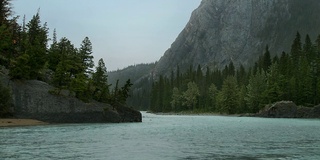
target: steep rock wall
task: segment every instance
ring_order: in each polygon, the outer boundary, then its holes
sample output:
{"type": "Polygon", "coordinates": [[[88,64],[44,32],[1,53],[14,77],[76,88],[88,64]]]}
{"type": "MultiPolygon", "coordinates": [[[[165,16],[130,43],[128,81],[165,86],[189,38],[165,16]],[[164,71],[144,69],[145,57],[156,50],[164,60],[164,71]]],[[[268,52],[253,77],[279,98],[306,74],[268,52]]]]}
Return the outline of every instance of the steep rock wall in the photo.
{"type": "Polygon", "coordinates": [[[283,51],[290,52],[290,47],[298,30],[302,36],[308,33],[315,41],[315,37],[320,33],[320,9],[320,1],[316,0],[307,0],[303,1],[299,0],[203,0],[198,8],[193,13],[187,25],[156,65],[154,72],[155,75],[164,74],[168,74],[179,65],[182,70],[188,69],[191,64],[195,67],[199,64],[204,68],[208,67],[215,68],[221,68],[233,61],[236,66],[242,65],[250,67],[264,51],[267,44],[268,45],[272,55],[281,54],[283,51]]]}

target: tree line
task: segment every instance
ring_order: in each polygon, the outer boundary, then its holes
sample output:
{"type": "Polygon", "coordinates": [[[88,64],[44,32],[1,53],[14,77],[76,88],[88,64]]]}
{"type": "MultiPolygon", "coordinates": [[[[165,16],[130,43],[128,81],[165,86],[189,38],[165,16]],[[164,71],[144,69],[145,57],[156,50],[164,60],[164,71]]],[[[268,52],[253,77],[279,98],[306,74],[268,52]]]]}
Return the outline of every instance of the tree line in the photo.
{"type": "Polygon", "coordinates": [[[40,80],[48,83],[57,88],[49,92],[60,95],[62,90],[66,90],[71,91],[69,95],[74,96],[86,102],[93,100],[101,102],[112,103],[116,102],[125,103],[131,84],[129,79],[122,88],[116,85],[112,91],[108,82],[107,70],[103,59],[100,59],[97,66],[94,66],[92,51],[92,44],[89,38],[85,37],[82,42],[80,48],[76,48],[68,38],[64,37],[58,40],[56,30],[54,30],[52,39],[48,35],[49,29],[46,23],[41,23],[39,10],[28,23],[23,16],[23,24],[19,25],[17,21],[19,17],[9,19],[12,15],[12,9],[10,0],[2,0],[0,3],[0,65],[8,69],[11,79],[34,80],[40,80]],[[47,44],[52,40],[52,44],[47,44]]]}
{"type": "Polygon", "coordinates": [[[307,34],[302,44],[301,35],[297,33],[292,45],[290,53],[283,52],[280,56],[271,57],[268,45],[264,53],[252,67],[245,68],[241,65],[236,69],[232,61],[222,70],[206,68],[204,73],[200,65],[194,71],[192,65],[186,73],[180,73],[179,67],[169,76],[164,76],[160,75],[157,81],[152,83],[150,110],[156,112],[176,112],[183,111],[206,112],[215,112],[231,114],[242,113],[256,113],[266,105],[283,100],[294,101],[297,105],[310,106],[310,107],[320,103],[320,34],[314,44],[307,34]]]}

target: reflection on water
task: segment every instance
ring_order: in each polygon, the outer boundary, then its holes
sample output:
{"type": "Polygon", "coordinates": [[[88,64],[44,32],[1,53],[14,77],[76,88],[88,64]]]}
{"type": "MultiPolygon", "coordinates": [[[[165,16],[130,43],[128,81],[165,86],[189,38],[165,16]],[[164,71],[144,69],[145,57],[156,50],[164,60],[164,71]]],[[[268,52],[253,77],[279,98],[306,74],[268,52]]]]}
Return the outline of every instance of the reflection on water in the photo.
{"type": "Polygon", "coordinates": [[[105,124],[75,124],[6,128],[0,128],[0,159],[113,159],[155,159],[164,160],[179,159],[183,160],[200,159],[277,159],[320,159],[320,120],[290,119],[272,119],[237,117],[205,116],[159,116],[151,114],[143,113],[143,123],[105,124]]]}

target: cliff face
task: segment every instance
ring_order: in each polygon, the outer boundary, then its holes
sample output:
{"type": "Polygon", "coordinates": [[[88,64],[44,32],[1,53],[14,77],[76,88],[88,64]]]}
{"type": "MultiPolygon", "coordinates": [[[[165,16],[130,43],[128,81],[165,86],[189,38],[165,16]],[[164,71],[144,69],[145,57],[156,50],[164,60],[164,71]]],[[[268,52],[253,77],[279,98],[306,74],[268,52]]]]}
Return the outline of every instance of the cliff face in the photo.
{"type": "Polygon", "coordinates": [[[142,122],[141,113],[130,108],[120,105],[113,107],[107,104],[96,102],[89,103],[85,103],[75,98],[70,97],[61,95],[51,95],[48,91],[53,89],[53,87],[44,82],[32,80],[26,81],[12,81],[6,76],[0,73],[0,84],[2,81],[3,84],[11,89],[13,106],[14,116],[18,118],[30,118],[40,120],[47,122],[60,123],[86,123],[109,122],[142,122]]]}
{"type": "Polygon", "coordinates": [[[203,0],[201,4],[193,13],[188,23],[157,64],[154,71],[156,75],[161,74],[168,74],[179,65],[182,70],[189,68],[190,65],[196,66],[199,64],[204,68],[208,66],[212,68],[214,67],[221,68],[233,61],[236,66],[242,65],[249,66],[264,52],[266,45],[268,45],[272,55],[279,54],[283,51],[290,52],[290,47],[295,36],[298,30],[302,36],[309,33],[313,39],[320,33],[320,9],[320,1],[316,0],[307,0],[303,1],[299,0],[203,0]]]}

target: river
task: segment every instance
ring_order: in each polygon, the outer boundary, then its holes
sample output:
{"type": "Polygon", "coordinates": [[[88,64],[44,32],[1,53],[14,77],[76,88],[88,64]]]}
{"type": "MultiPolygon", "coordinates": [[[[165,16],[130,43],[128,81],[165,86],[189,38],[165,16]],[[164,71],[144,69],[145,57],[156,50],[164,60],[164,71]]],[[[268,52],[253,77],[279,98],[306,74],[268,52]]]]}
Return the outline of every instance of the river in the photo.
{"type": "Polygon", "coordinates": [[[274,159],[280,160],[285,159],[297,159],[316,160],[320,159],[320,120],[308,119],[273,119],[242,117],[202,116],[176,116],[172,115],[164,116],[150,114],[143,112],[143,123],[105,124],[72,124],[18,127],[0,128],[0,159],[11,160],[21,159],[25,160],[66,159],[119,160],[160,160],[225,159],[265,160],[274,159]]]}

